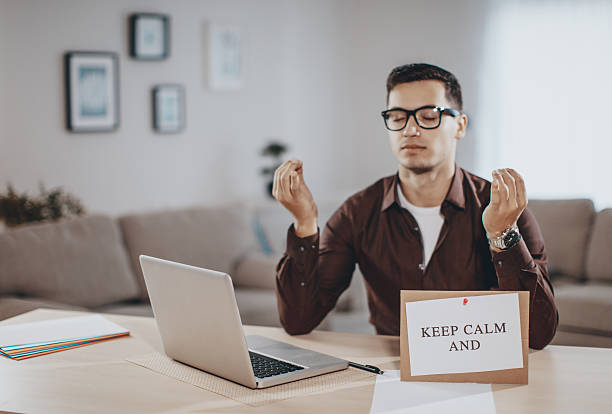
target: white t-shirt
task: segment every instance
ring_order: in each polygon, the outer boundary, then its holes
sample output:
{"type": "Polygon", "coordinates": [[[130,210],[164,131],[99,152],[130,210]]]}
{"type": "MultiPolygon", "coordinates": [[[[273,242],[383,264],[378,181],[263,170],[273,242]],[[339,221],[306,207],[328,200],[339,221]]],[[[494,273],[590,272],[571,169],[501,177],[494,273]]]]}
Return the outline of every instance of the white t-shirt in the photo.
{"type": "Polygon", "coordinates": [[[440,206],[430,207],[419,207],[412,204],[405,198],[399,184],[397,186],[397,191],[401,206],[410,212],[414,217],[419,227],[421,232],[424,251],[424,265],[427,265],[435,248],[441,228],[444,222],[444,218],[440,211],[440,206]]]}

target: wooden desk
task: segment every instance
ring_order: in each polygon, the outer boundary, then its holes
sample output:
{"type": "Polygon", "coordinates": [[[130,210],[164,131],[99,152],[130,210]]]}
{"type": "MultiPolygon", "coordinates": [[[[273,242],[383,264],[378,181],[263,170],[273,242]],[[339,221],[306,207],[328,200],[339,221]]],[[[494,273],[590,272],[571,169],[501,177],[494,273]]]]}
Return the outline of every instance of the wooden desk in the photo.
{"type": "MultiPolygon", "coordinates": [[[[211,412],[260,412],[264,413],[323,412],[369,413],[375,384],[335,391],[331,393],[305,396],[258,407],[250,407],[188,384],[180,382],[125,361],[126,358],[156,350],[162,352],[162,347],[154,320],[149,318],[113,315],[104,316],[129,329],[132,337],[107,342],[21,361],[0,358],[0,410],[34,413],[107,412],[154,412],[158,413],[211,412]]],[[[610,375],[612,371],[612,349],[550,346],[543,350],[531,352],[529,356],[529,386],[494,385],[494,398],[498,413],[573,413],[609,412],[612,408],[612,396],[610,375]]],[[[399,339],[395,337],[337,333],[317,331],[307,335],[292,337],[277,328],[247,326],[247,334],[258,334],[356,361],[369,362],[387,369],[399,369],[399,339]]],[[[1,325],[79,315],[79,312],[37,310],[0,322],[1,325]]]]}

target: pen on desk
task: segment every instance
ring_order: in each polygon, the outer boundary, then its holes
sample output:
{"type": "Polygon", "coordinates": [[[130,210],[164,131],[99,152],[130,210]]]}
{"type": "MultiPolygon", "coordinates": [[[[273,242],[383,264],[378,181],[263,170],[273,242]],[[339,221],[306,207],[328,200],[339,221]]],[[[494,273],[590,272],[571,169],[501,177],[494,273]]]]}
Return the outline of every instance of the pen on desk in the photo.
{"type": "Polygon", "coordinates": [[[370,365],[364,365],[349,361],[349,366],[360,369],[377,374],[381,375],[384,374],[384,371],[380,370],[378,367],[370,365]]]}

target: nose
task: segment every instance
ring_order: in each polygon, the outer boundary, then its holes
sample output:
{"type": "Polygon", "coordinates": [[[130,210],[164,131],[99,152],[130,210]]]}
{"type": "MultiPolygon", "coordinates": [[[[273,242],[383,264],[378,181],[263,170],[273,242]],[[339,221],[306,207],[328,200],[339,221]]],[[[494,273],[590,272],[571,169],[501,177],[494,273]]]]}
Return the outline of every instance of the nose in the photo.
{"type": "Polygon", "coordinates": [[[402,131],[402,135],[404,136],[415,135],[419,132],[419,128],[414,114],[409,114],[408,119],[405,127],[402,131]]]}

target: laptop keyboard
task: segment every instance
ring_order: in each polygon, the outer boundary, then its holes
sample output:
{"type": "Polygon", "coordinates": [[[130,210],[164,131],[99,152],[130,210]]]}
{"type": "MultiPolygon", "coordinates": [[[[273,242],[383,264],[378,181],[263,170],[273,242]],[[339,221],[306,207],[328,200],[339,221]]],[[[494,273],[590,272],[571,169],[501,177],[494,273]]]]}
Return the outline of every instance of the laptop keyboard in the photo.
{"type": "Polygon", "coordinates": [[[249,352],[250,359],[254,372],[256,378],[264,378],[300,370],[305,369],[302,367],[278,360],[250,351],[249,352]]]}

